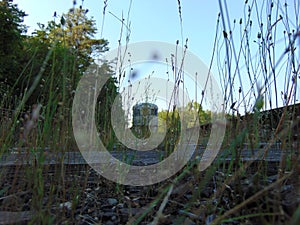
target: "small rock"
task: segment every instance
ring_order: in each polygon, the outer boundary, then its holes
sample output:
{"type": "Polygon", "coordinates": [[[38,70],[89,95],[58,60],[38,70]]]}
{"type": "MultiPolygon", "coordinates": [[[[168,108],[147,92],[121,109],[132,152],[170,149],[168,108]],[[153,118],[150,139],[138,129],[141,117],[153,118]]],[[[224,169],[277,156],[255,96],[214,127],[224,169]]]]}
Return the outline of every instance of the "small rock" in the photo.
{"type": "Polygon", "coordinates": [[[184,196],[188,199],[190,199],[194,196],[191,194],[186,194],[184,196]]]}
{"type": "Polygon", "coordinates": [[[68,201],[69,202],[61,203],[59,206],[59,208],[63,209],[61,208],[67,208],[69,210],[73,209],[72,208],[72,203],[68,201]]]}
{"type": "Polygon", "coordinates": [[[293,187],[293,185],[284,185],[281,189],[282,192],[291,191],[292,191],[293,187]]]}
{"type": "Polygon", "coordinates": [[[213,214],[208,216],[207,216],[205,224],[208,225],[212,223],[212,222],[216,217],[217,216],[213,214]]]}
{"type": "Polygon", "coordinates": [[[119,209],[124,208],[124,203],[119,203],[117,206],[119,209]]]}
{"type": "Polygon", "coordinates": [[[115,218],[112,220],[116,220],[117,218],[117,214],[113,212],[105,212],[101,214],[102,218],[106,219],[110,219],[115,218]]]}
{"type": "Polygon", "coordinates": [[[108,198],[107,200],[108,204],[112,206],[117,205],[118,201],[117,199],[112,198],[108,198]]]}
{"type": "Polygon", "coordinates": [[[112,221],[116,220],[117,218],[114,214],[111,218],[112,221]]]}
{"type": "Polygon", "coordinates": [[[99,186],[94,190],[96,191],[100,191],[100,187],[99,186]]]}

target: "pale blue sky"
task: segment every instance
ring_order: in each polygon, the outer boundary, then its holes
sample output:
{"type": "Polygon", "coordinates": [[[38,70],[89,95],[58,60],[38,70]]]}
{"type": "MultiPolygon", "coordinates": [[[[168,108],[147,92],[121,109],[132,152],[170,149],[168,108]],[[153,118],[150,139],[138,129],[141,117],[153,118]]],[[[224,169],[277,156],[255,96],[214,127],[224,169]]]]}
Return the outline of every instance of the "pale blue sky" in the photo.
{"type": "MultiPolygon", "coordinates": [[[[177,39],[181,41],[181,33],[178,9],[177,0],[137,0],[133,0],[129,16],[129,20],[131,24],[131,34],[130,41],[133,42],[151,40],[156,40],[175,43],[177,39]]],[[[183,39],[189,38],[188,45],[190,50],[195,53],[206,62],[210,60],[215,32],[216,22],[219,10],[218,1],[212,1],[206,3],[196,0],[191,0],[187,1],[182,1],[183,39]]],[[[53,13],[56,11],[59,16],[73,6],[72,0],[45,0],[41,1],[33,0],[15,0],[19,7],[29,14],[25,19],[25,24],[31,27],[29,29],[30,34],[36,27],[38,22],[46,24],[49,21],[53,19],[53,13]]],[[[109,39],[111,49],[117,47],[120,32],[121,24],[110,12],[119,18],[123,15],[126,23],[129,6],[130,1],[120,0],[108,0],[107,5],[103,33],[103,38],[109,39]]],[[[84,7],[89,9],[88,16],[93,16],[96,21],[99,34],[99,38],[101,29],[104,1],[84,0],[84,7]]],[[[233,7],[238,7],[240,4],[232,4],[233,7]]],[[[244,6],[242,1],[241,1],[240,7],[244,6]]],[[[77,4],[81,4],[81,1],[77,1],[77,4]]]]}
{"type": "MultiPolygon", "coordinates": [[[[128,19],[127,17],[130,1],[128,0],[108,0],[107,5],[102,37],[110,42],[109,47],[112,49],[117,47],[120,36],[121,23],[112,14],[119,18],[124,17],[126,23],[130,20],[131,28],[130,42],[135,42],[153,40],[174,43],[178,40],[182,43],[182,39],[188,38],[188,49],[195,54],[208,66],[211,59],[216,27],[217,18],[219,11],[219,5],[217,0],[209,1],[190,0],[181,1],[181,5],[183,29],[182,37],[179,17],[177,0],[133,0],[128,19]]],[[[33,0],[15,0],[14,2],[18,4],[20,8],[30,15],[25,18],[25,24],[30,26],[29,32],[32,32],[36,27],[38,22],[46,24],[49,21],[53,19],[53,13],[56,11],[58,15],[65,13],[73,6],[73,0],[45,0],[41,1],[33,0]]],[[[97,37],[101,37],[100,32],[103,19],[103,9],[104,5],[103,1],[85,0],[82,7],[89,9],[88,16],[92,16],[96,21],[98,32],[97,37]]],[[[245,16],[244,5],[244,1],[240,0],[231,0],[227,1],[231,24],[235,18],[238,21],[245,16]]],[[[289,6],[288,13],[292,19],[299,9],[299,5],[295,8],[295,4],[296,0],[287,0],[289,6]]],[[[235,31],[235,48],[239,51],[240,44],[239,40],[240,28],[237,21],[235,31]]],[[[277,52],[278,58],[284,52],[285,46],[284,40],[277,36],[279,50],[277,52]]],[[[286,91],[287,87],[283,76],[278,78],[278,92],[282,91],[286,91]]],[[[238,92],[239,82],[236,77],[234,89],[235,95],[234,100],[238,100],[238,92]]],[[[213,68],[213,73],[218,81],[219,80],[218,67],[217,69],[216,58],[213,68]]],[[[250,89],[249,80],[246,79],[244,88],[246,93],[250,89]]],[[[255,40],[257,35],[257,31],[253,29],[251,39],[255,40]]],[[[261,9],[261,15],[266,14],[266,9],[261,9]]],[[[258,21],[252,21],[257,30],[257,26],[258,21]]],[[[298,24],[291,24],[291,29],[296,27],[298,24]]],[[[76,1],[79,6],[83,1],[76,1]]],[[[300,91],[298,91],[298,99],[300,99],[300,91]]],[[[220,46],[223,52],[225,47],[220,46]]],[[[252,95],[250,103],[254,100],[252,95]]],[[[282,5],[285,1],[279,1],[282,5]]],[[[279,29],[283,29],[280,24],[279,29]]],[[[243,66],[243,62],[238,66],[243,66]]],[[[221,39],[220,44],[223,44],[221,39]]],[[[278,97],[281,103],[280,96],[278,97]]],[[[123,38],[123,44],[125,43],[123,38]]]]}

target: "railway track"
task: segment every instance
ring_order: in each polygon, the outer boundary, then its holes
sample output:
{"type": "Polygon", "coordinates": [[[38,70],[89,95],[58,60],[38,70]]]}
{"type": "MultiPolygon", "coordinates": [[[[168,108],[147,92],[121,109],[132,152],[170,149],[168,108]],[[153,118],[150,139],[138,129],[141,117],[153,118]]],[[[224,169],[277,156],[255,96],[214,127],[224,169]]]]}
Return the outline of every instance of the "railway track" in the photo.
{"type": "MultiPolygon", "coordinates": [[[[73,151],[53,153],[46,150],[41,153],[29,153],[23,150],[18,152],[14,151],[0,155],[0,167],[7,167],[33,165],[37,163],[37,160],[44,165],[70,165],[75,166],[86,165],[88,164],[80,151],[73,151]]],[[[123,162],[131,165],[144,166],[155,164],[163,160],[167,155],[163,151],[157,150],[146,151],[124,150],[119,151],[115,150],[110,152],[112,156],[123,162]]],[[[259,161],[261,160],[273,162],[280,161],[283,153],[287,155],[292,151],[283,150],[277,147],[270,148],[264,158],[263,155],[263,144],[260,149],[243,149],[240,153],[240,160],[245,161],[254,160],[259,161]]],[[[224,161],[230,161],[235,158],[234,153],[221,149],[217,158],[224,161]]],[[[91,151],[92,158],[96,160],[93,162],[104,164],[109,164],[110,162],[102,160],[101,154],[104,154],[99,151],[91,151]]],[[[195,151],[192,158],[201,159],[201,156],[205,150],[205,148],[200,146],[195,151]]]]}

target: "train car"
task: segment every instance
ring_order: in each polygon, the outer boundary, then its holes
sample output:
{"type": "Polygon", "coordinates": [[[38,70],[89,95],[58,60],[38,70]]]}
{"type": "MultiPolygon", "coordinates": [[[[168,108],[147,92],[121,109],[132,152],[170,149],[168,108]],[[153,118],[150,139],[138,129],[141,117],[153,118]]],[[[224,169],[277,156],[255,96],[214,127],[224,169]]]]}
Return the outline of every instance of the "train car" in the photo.
{"type": "Polygon", "coordinates": [[[157,131],[158,125],[158,120],[156,119],[152,119],[158,116],[158,106],[152,103],[139,103],[133,106],[133,118],[132,125],[131,129],[137,137],[142,138],[148,138],[151,132],[150,130],[157,131]]]}
{"type": "MultiPolygon", "coordinates": [[[[152,103],[140,103],[133,106],[133,127],[135,127],[148,126],[150,122],[153,117],[157,117],[158,113],[158,106],[152,103]]],[[[151,125],[153,126],[157,126],[157,122],[156,124],[152,122],[151,125]]]]}

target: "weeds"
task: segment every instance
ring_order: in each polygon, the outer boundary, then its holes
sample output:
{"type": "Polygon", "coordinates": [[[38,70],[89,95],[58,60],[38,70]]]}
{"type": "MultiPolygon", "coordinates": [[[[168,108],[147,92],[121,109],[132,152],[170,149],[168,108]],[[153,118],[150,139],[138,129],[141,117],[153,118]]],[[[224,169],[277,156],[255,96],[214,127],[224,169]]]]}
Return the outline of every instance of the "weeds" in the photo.
{"type": "MultiPolygon", "coordinates": [[[[56,27],[55,34],[47,33],[46,29],[38,31],[44,39],[49,34],[56,44],[48,43],[47,47],[38,45],[27,50],[34,52],[24,67],[15,84],[8,86],[0,82],[0,94],[4,93],[0,103],[1,118],[0,122],[1,162],[12,156],[17,158],[16,164],[10,167],[1,166],[0,201],[1,205],[0,210],[12,212],[31,211],[32,215],[26,214],[26,221],[30,220],[30,224],[45,224],[78,223],[84,221],[89,224],[111,221],[116,223],[139,224],[179,223],[191,221],[196,224],[247,224],[251,223],[284,224],[288,221],[292,224],[299,223],[299,199],[300,181],[299,153],[300,149],[299,138],[300,116],[297,95],[299,91],[299,55],[296,51],[299,47],[299,3],[294,1],[295,10],[291,13],[288,3],[266,1],[261,2],[254,0],[245,2],[242,18],[231,18],[229,6],[226,1],[219,1],[220,13],[217,23],[212,59],[209,71],[216,66],[224,97],[224,107],[228,121],[227,129],[221,153],[207,170],[199,172],[197,167],[198,159],[194,159],[178,173],[164,182],[137,190],[123,185],[110,183],[82,165],[68,166],[64,163],[67,157],[66,152],[78,151],[71,129],[71,108],[74,91],[82,73],[77,74],[77,59],[82,60],[80,66],[85,65],[78,43],[73,54],[69,54],[70,48],[66,48],[67,42],[63,27],[68,25],[65,21],[56,27]],[[280,155],[280,161],[268,161],[270,151],[280,155]],[[118,203],[103,203],[108,197],[115,198],[118,203]],[[21,82],[22,92],[15,94],[14,89],[21,82]],[[245,150],[251,150],[251,155],[244,161],[245,150]],[[49,158],[55,158],[55,164],[48,163],[49,158]],[[18,160],[26,163],[17,165],[18,160]],[[61,74],[60,80],[54,75],[61,74]],[[131,213],[124,213],[127,209],[131,213]],[[40,67],[36,68],[40,61],[40,67]]],[[[126,149],[117,140],[111,124],[111,107],[125,80],[124,60],[130,38],[131,28],[129,19],[132,1],[130,1],[127,19],[115,17],[121,22],[118,58],[114,68],[104,63],[102,67],[94,66],[99,73],[104,71],[112,77],[113,69],[117,70],[117,76],[109,81],[97,99],[93,99],[97,104],[95,118],[100,137],[110,151],[126,149]],[[125,48],[121,48],[121,44],[125,29],[125,48]]],[[[167,132],[161,149],[167,154],[171,154],[178,141],[181,128],[186,125],[180,121],[180,110],[177,106],[179,95],[179,88],[184,87],[184,72],[185,54],[189,43],[185,40],[181,62],[178,57],[178,41],[169,61],[171,71],[166,71],[173,76],[175,83],[171,100],[167,112],[160,112],[160,116],[166,120],[167,132]]],[[[207,145],[212,117],[207,117],[208,111],[204,111],[202,107],[206,92],[205,85],[199,105],[186,106],[194,109],[203,120],[200,125],[203,129],[198,144],[207,145]]],[[[182,34],[184,15],[184,2],[177,1],[182,34]]],[[[104,20],[109,1],[104,1],[102,32],[104,28],[104,20]]],[[[135,155],[123,158],[123,162],[133,163],[135,155]]],[[[68,32],[76,32],[72,26],[68,32]]],[[[82,112],[82,116],[87,116],[89,112],[82,112]]],[[[74,8],[78,4],[74,0],[74,8]]],[[[133,97],[128,93],[129,100],[133,97]]]]}

